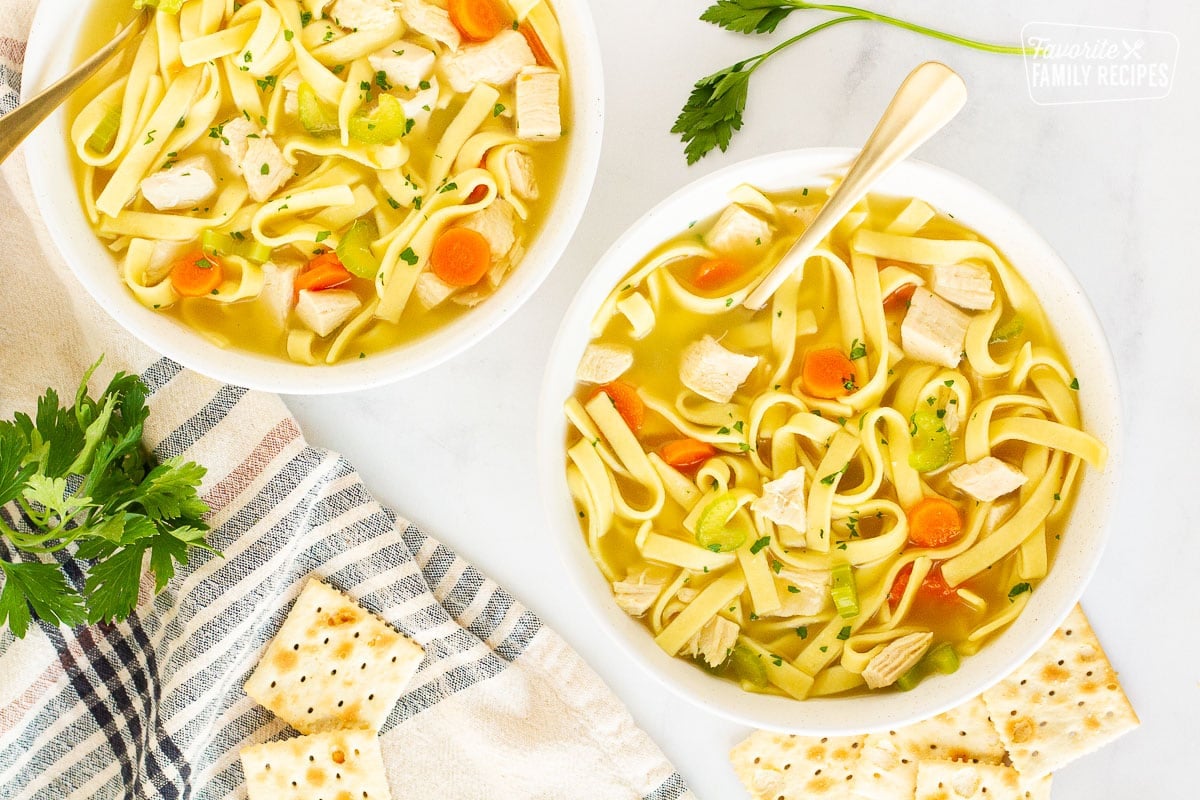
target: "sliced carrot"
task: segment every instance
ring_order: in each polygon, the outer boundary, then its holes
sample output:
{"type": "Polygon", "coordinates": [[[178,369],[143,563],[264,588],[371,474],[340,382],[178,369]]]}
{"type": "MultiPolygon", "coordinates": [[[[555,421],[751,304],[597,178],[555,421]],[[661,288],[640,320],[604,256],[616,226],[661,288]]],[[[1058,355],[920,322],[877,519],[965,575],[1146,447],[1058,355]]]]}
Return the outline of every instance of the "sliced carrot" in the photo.
{"type": "Polygon", "coordinates": [[[930,496],[922,499],[907,511],[909,542],[922,547],[940,547],[950,543],[962,533],[962,519],[958,508],[948,501],[940,497],[930,496]]]}
{"type": "Polygon", "coordinates": [[[313,258],[302,272],[294,280],[294,292],[297,299],[301,290],[318,291],[335,287],[349,282],[353,276],[342,264],[335,253],[328,251],[313,258]]]}
{"type": "Polygon", "coordinates": [[[487,196],[487,185],[481,184],[476,186],[467,197],[465,201],[466,204],[474,204],[482,201],[487,196]]]}
{"type": "Polygon", "coordinates": [[[593,396],[603,393],[607,395],[628,427],[636,434],[640,429],[644,421],[645,411],[644,404],[634,386],[623,381],[614,381],[600,387],[593,396]]]}
{"type": "Polygon", "coordinates": [[[907,284],[895,290],[884,299],[883,304],[885,310],[889,311],[902,310],[906,309],[917,287],[915,284],[907,284]]]}
{"type": "Polygon", "coordinates": [[[482,41],[492,39],[504,28],[511,25],[511,16],[494,0],[449,0],[448,7],[450,19],[465,38],[475,41],[482,41]]]}
{"type": "Polygon", "coordinates": [[[548,67],[555,66],[553,61],[537,33],[533,29],[527,22],[522,22],[517,29],[524,37],[532,52],[539,66],[548,67]]]}
{"type": "Polygon", "coordinates": [[[741,276],[744,270],[742,264],[730,258],[714,258],[700,261],[693,269],[689,277],[689,281],[698,288],[704,291],[716,291],[726,286],[741,276]]]}
{"type": "Polygon", "coordinates": [[[806,391],[813,396],[823,398],[836,398],[841,397],[857,389],[857,372],[853,363],[846,355],[836,348],[827,348],[808,352],[805,358],[802,369],[802,378],[806,391]]]}
{"type": "MultiPolygon", "coordinates": [[[[942,601],[959,599],[956,590],[948,586],[941,575],[940,568],[936,565],[926,576],[918,590],[918,598],[942,601]]],[[[888,603],[893,611],[899,606],[911,578],[913,566],[910,562],[899,572],[888,594],[888,603]]]]}
{"type": "Polygon", "coordinates": [[[174,263],[170,272],[170,279],[173,287],[178,294],[185,297],[196,297],[208,295],[217,290],[223,280],[223,268],[221,262],[213,256],[205,253],[201,250],[196,250],[185,255],[174,263]]]}
{"type": "Polygon", "coordinates": [[[431,268],[440,279],[453,286],[470,286],[478,282],[487,271],[490,264],[491,252],[487,239],[480,233],[472,229],[461,227],[452,227],[444,230],[435,241],[430,256],[431,268]]]}
{"type": "Polygon", "coordinates": [[[669,441],[661,447],[661,456],[666,463],[675,468],[686,472],[694,469],[716,454],[716,449],[709,443],[689,438],[669,441]]]}

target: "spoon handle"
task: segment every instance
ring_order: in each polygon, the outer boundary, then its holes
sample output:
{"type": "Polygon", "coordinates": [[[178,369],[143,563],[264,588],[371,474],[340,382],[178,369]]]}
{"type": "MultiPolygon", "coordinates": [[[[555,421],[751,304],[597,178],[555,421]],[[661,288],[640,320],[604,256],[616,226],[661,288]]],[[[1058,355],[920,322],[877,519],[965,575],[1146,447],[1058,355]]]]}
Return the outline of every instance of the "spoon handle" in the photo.
{"type": "Polygon", "coordinates": [[[32,131],[77,89],[97,72],[129,39],[142,31],[150,18],[150,12],[144,11],[119,31],[108,44],[62,78],[0,119],[0,162],[4,161],[32,131]]]}
{"type": "Polygon", "coordinates": [[[803,266],[809,255],[887,170],[905,158],[952,119],[964,105],[967,97],[965,85],[960,76],[948,67],[938,62],[925,62],[912,71],[901,85],[841,183],[834,190],[814,220],[780,261],[761,281],[744,302],[745,308],[759,310],[795,270],[803,266]]]}

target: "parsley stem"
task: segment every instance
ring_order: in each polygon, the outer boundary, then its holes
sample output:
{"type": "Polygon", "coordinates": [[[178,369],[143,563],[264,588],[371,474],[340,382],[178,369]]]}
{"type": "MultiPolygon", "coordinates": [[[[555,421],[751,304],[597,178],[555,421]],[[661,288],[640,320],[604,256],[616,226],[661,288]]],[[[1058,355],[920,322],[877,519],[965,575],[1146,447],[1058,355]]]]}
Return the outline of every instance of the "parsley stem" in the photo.
{"type": "MultiPolygon", "coordinates": [[[[808,3],[803,0],[783,0],[787,5],[791,5],[799,9],[811,9],[853,15],[857,18],[880,22],[934,38],[980,51],[1008,55],[1035,55],[1038,49],[1019,46],[1001,45],[979,41],[937,30],[886,15],[855,7],[836,4],[808,3]]],[[[815,28],[806,33],[818,30],[815,28]]]]}
{"type": "Polygon", "coordinates": [[[820,31],[843,22],[869,19],[865,16],[854,14],[846,15],[832,18],[785,40],[774,47],[740,63],[744,65],[754,62],[748,71],[751,73],[767,59],[782,50],[820,31]]]}

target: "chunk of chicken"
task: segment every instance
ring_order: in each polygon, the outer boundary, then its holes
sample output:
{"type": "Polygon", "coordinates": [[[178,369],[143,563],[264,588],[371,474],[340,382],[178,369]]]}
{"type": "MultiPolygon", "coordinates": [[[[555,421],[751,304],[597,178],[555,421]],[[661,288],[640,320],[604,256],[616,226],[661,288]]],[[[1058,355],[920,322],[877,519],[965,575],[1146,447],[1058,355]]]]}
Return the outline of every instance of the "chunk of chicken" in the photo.
{"type": "Polygon", "coordinates": [[[487,240],[493,262],[500,260],[510,252],[516,240],[515,229],[515,212],[510,203],[497,197],[487,208],[464,217],[456,224],[460,227],[471,229],[479,233],[487,240]]]}
{"type": "Polygon", "coordinates": [[[360,308],[361,302],[356,294],[349,290],[328,289],[317,291],[301,290],[296,306],[296,313],[301,321],[320,336],[327,336],[346,322],[360,308]]]}
{"type": "MultiPolygon", "coordinates": [[[[228,157],[235,170],[240,174],[241,164],[246,152],[247,147],[252,137],[258,138],[262,135],[258,127],[242,116],[238,116],[224,122],[215,129],[219,141],[218,148],[222,153],[228,157]]],[[[295,72],[297,88],[299,84],[299,75],[295,72]]]]}
{"type": "Polygon", "coordinates": [[[664,582],[660,580],[656,580],[646,572],[627,574],[625,581],[613,582],[613,589],[614,597],[619,607],[631,616],[638,617],[642,615],[654,604],[662,590],[664,582]]]}
{"type": "Polygon", "coordinates": [[[777,617],[802,616],[812,616],[822,612],[830,600],[831,572],[827,570],[814,570],[785,568],[780,570],[776,578],[777,590],[781,604],[779,608],[765,615],[777,617]]]}
{"type": "Polygon", "coordinates": [[[723,211],[704,238],[709,247],[722,254],[735,255],[742,255],[755,250],[766,252],[760,249],[768,246],[772,239],[772,229],[769,223],[739,204],[732,204],[723,211]]]}
{"type": "Polygon", "coordinates": [[[913,294],[910,305],[901,327],[902,349],[907,357],[952,368],[958,365],[962,357],[966,333],[970,317],[944,300],[925,289],[918,287],[913,294]]]}
{"type": "Polygon", "coordinates": [[[177,163],[146,178],[141,183],[142,196],[155,208],[159,210],[190,208],[212,196],[216,190],[216,181],[214,169],[207,156],[197,156],[177,163]]]}
{"type": "Polygon", "coordinates": [[[516,78],[515,98],[516,104],[517,136],[522,139],[557,140],[561,135],[561,120],[559,95],[561,78],[556,70],[546,67],[533,66],[522,69],[516,78]]]}
{"type": "Polygon", "coordinates": [[[418,276],[414,289],[418,301],[422,307],[429,310],[439,305],[455,293],[458,287],[453,286],[440,279],[437,275],[429,271],[425,271],[418,276]]]}
{"type": "Polygon", "coordinates": [[[407,92],[419,89],[420,82],[429,77],[432,72],[436,57],[434,52],[420,45],[407,41],[401,40],[368,56],[368,61],[371,67],[376,73],[383,72],[388,81],[393,87],[407,92]]]}
{"type": "Polygon", "coordinates": [[[272,318],[281,325],[285,324],[294,302],[294,286],[295,278],[300,269],[300,265],[295,263],[276,263],[269,261],[262,265],[264,277],[263,287],[259,296],[260,300],[271,313],[272,318]]]}
{"type": "Polygon", "coordinates": [[[964,263],[951,265],[937,265],[932,268],[930,287],[935,294],[964,309],[973,310],[986,310],[991,308],[995,300],[990,273],[985,266],[964,263]]]}
{"type": "Polygon", "coordinates": [[[584,383],[605,384],[617,379],[632,366],[634,359],[633,351],[625,345],[601,343],[593,343],[588,345],[577,368],[576,375],[577,380],[584,383]]]}
{"type": "Polygon", "coordinates": [[[244,157],[241,162],[241,169],[247,184],[251,198],[256,202],[262,202],[268,199],[293,176],[293,170],[281,151],[269,137],[264,134],[257,138],[248,138],[244,157]]]}
{"type": "Polygon", "coordinates": [[[414,30],[446,45],[452,51],[457,51],[461,44],[461,34],[451,20],[446,9],[421,0],[402,0],[400,7],[401,19],[414,30]]]}
{"type": "MultiPolygon", "coordinates": [[[[298,114],[298,90],[302,79],[298,71],[293,71],[279,81],[279,85],[285,93],[284,106],[285,113],[294,115],[298,114]]],[[[234,164],[240,164],[240,157],[234,160],[234,164]]]]}
{"type": "Polygon", "coordinates": [[[503,31],[487,42],[465,46],[456,52],[444,53],[439,59],[442,73],[453,90],[462,93],[470,92],[478,82],[498,87],[506,86],[514,80],[522,68],[535,65],[536,60],[527,42],[522,34],[510,29],[503,31]]]}
{"type": "Polygon", "coordinates": [[[740,628],[737,624],[723,617],[715,616],[702,626],[698,632],[692,636],[684,646],[682,652],[687,655],[703,659],[710,667],[716,667],[723,663],[730,654],[736,643],[740,628]]]}
{"type": "Polygon", "coordinates": [[[524,200],[536,200],[539,196],[539,188],[534,171],[533,160],[529,154],[515,149],[510,149],[504,156],[504,166],[508,174],[513,193],[524,200]]]}
{"type": "Polygon", "coordinates": [[[779,525],[785,525],[797,530],[806,530],[806,515],[804,481],[805,472],[803,468],[797,468],[787,472],[779,478],[762,485],[762,496],[751,502],[751,510],[779,525]]]}
{"type": "Polygon", "coordinates": [[[705,335],[702,339],[689,345],[682,354],[680,376],[685,386],[700,395],[715,402],[725,403],[730,401],[736,391],[758,364],[759,358],[738,354],[723,347],[711,336],[705,335]]]}
{"type": "Polygon", "coordinates": [[[891,642],[870,660],[861,674],[869,689],[877,689],[891,685],[919,662],[932,643],[933,636],[932,632],[916,632],[901,637],[891,642]]]}
{"type": "Polygon", "coordinates": [[[396,7],[392,0],[335,0],[330,15],[339,27],[353,31],[385,28],[394,23],[396,7]]]}
{"type": "Polygon", "coordinates": [[[962,465],[949,472],[950,483],[977,500],[990,502],[1019,488],[1027,482],[1027,475],[993,456],[987,456],[973,463],[962,465]]]}

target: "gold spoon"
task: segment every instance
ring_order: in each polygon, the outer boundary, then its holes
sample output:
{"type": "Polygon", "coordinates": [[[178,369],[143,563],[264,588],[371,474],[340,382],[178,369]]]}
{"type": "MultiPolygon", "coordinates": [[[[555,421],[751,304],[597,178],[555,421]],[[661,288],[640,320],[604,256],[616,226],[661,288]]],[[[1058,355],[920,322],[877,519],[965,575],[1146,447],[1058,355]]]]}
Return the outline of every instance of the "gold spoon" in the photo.
{"type": "Polygon", "coordinates": [[[148,23],[152,12],[146,9],[118,32],[107,45],[55,83],[0,119],[0,162],[4,161],[24,139],[77,89],[90,78],[131,38],[141,33],[148,23]]]}
{"type": "Polygon", "coordinates": [[[912,71],[901,85],[843,180],[831,194],[811,224],[778,263],[760,282],[743,303],[747,309],[759,310],[795,270],[802,267],[809,255],[887,170],[904,159],[951,120],[965,104],[967,96],[965,84],[959,75],[942,63],[925,62],[912,71]]]}

